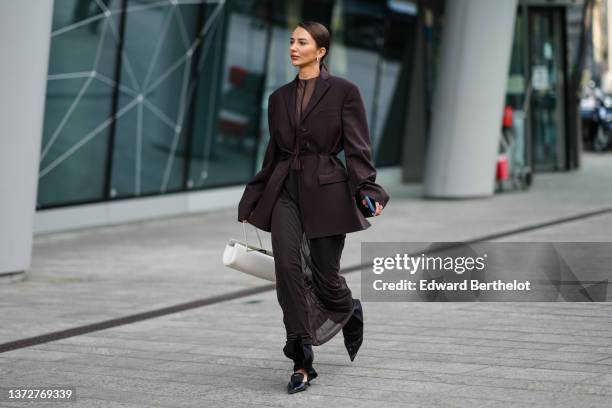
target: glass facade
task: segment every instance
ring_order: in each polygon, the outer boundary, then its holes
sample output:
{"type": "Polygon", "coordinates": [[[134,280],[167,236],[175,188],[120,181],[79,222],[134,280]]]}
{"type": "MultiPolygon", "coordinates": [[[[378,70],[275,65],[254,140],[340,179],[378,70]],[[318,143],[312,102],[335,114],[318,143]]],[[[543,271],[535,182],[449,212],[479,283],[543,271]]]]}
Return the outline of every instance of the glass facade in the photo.
{"type": "Polygon", "coordinates": [[[289,36],[300,20],[317,20],[330,28],[332,39],[327,62],[332,74],[347,78],[358,84],[365,102],[371,131],[374,161],[377,167],[399,165],[404,130],[412,53],[418,8],[414,1],[322,0],[315,1],[231,0],[223,2],[192,0],[145,1],[131,0],[64,0],[55,2],[37,204],[38,209],[244,184],[260,167],[268,136],[266,103],[270,92],[295,78],[297,71],[288,58],[289,36]]]}
{"type": "MultiPolygon", "coordinates": [[[[116,76],[118,36],[109,27],[118,28],[121,23],[121,15],[117,13],[107,17],[87,1],[63,1],[61,8],[58,1],[55,6],[53,20],[43,138],[39,175],[38,206],[50,206],[64,203],[103,200],[105,196],[105,183],[112,129],[109,122],[113,115],[114,83],[116,76]]],[[[117,2],[108,6],[118,7],[117,2]]]]}
{"type": "Polygon", "coordinates": [[[541,171],[565,169],[566,133],[564,118],[566,114],[565,101],[566,94],[564,52],[563,29],[564,31],[563,8],[548,8],[531,8],[529,12],[528,27],[529,49],[528,58],[531,69],[532,87],[533,91],[530,103],[531,115],[531,129],[533,140],[533,151],[534,169],[541,171]]]}
{"type": "Polygon", "coordinates": [[[566,103],[568,96],[568,79],[570,75],[567,64],[568,50],[573,43],[566,41],[566,9],[562,7],[538,7],[521,4],[517,10],[512,56],[507,87],[506,103],[514,109],[516,130],[528,145],[523,160],[529,163],[535,172],[563,170],[568,168],[567,157],[571,148],[568,141],[571,137],[572,128],[568,126],[567,117],[572,115],[572,106],[566,103]]]}

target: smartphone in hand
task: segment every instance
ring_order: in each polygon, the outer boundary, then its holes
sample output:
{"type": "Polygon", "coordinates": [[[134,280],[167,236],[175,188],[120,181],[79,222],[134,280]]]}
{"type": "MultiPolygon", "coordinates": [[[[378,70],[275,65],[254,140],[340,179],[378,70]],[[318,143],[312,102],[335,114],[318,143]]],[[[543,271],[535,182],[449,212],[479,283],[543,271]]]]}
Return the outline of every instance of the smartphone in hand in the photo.
{"type": "Polygon", "coordinates": [[[376,212],[376,207],[375,202],[372,198],[367,195],[365,195],[364,198],[368,207],[372,214],[373,216],[376,212]]]}

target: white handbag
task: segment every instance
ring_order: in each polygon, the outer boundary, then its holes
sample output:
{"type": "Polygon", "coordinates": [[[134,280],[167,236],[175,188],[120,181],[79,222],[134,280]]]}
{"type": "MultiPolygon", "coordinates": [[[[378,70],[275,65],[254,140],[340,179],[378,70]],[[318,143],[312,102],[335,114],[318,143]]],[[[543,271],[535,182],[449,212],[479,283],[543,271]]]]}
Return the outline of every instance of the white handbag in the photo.
{"type": "Polygon", "coordinates": [[[223,265],[256,277],[275,282],[275,265],[272,251],[264,249],[257,228],[254,226],[259,242],[259,247],[248,244],[246,230],[246,222],[242,222],[244,234],[244,242],[230,238],[225,247],[223,255],[223,265]]]}

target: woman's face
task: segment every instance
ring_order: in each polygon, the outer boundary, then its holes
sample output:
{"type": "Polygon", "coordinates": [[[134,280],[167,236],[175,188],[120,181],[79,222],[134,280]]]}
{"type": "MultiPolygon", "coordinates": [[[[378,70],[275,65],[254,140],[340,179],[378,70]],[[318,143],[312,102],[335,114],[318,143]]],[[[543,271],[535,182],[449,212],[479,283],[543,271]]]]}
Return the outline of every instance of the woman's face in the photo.
{"type": "Polygon", "coordinates": [[[317,49],[316,43],[308,31],[300,26],[298,26],[293,32],[290,40],[289,53],[291,61],[294,66],[302,67],[311,64],[315,64],[316,66],[317,54],[321,58],[323,57],[326,51],[324,47],[317,49]]]}

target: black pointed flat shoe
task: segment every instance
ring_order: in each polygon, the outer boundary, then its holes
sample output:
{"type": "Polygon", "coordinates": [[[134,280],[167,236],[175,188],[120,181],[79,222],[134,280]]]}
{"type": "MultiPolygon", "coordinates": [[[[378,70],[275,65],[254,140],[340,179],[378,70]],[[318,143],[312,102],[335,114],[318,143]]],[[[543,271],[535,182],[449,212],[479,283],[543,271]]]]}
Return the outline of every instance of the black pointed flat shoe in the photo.
{"type": "Polygon", "coordinates": [[[306,390],[310,383],[310,379],[306,380],[304,374],[300,372],[295,372],[291,375],[289,383],[288,382],[287,386],[288,393],[291,394],[302,391],[306,390]]]}
{"type": "Polygon", "coordinates": [[[363,311],[361,303],[358,299],[354,299],[354,311],[352,316],[343,328],[344,343],[351,361],[354,361],[358,351],[363,342],[363,311]]]}

